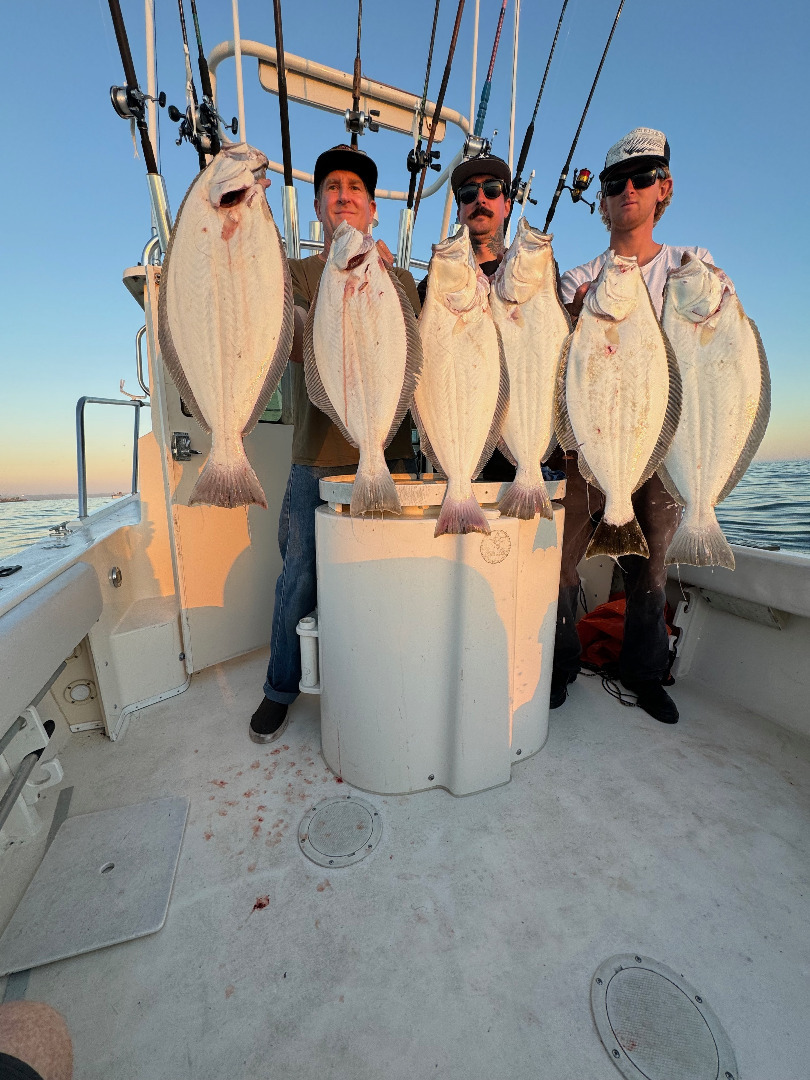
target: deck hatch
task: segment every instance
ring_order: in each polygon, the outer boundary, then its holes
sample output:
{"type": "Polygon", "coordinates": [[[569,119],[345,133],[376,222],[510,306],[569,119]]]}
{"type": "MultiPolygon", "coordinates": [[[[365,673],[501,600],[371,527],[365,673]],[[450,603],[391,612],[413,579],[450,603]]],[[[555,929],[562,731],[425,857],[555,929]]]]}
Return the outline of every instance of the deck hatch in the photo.
{"type": "Polygon", "coordinates": [[[332,867],[349,865],[362,859],[377,845],[382,833],[382,820],[378,810],[365,800],[352,795],[330,798],[311,808],[301,821],[299,828],[299,843],[304,854],[318,865],[332,867]]]}
{"type": "Polygon", "coordinates": [[[701,994],[676,973],[653,959],[634,954],[622,954],[605,961],[594,975],[591,986],[591,1001],[594,1018],[602,1042],[622,1075],[630,1080],[738,1080],[736,1063],[731,1046],[719,1021],[701,994]]]}

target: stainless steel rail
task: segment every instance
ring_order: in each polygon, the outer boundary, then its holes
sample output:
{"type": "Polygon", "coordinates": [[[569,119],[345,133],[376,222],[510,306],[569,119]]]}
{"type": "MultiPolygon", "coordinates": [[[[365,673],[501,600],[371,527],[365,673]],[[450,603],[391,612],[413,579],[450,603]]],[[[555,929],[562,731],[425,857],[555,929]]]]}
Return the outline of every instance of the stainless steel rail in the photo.
{"type": "Polygon", "coordinates": [[[0,800],[0,830],[2,828],[39,758],[41,751],[33,751],[23,758],[6,791],[0,800]]]}
{"type": "Polygon", "coordinates": [[[143,406],[142,401],[134,400],[106,399],[86,396],[78,400],[76,410],[77,456],[79,519],[88,518],[87,504],[88,498],[87,490],[84,411],[87,403],[121,406],[130,406],[135,408],[134,425],[131,494],[138,493],[138,446],[140,410],[143,406]]]}
{"type": "Polygon", "coordinates": [[[143,371],[144,371],[143,363],[142,340],[146,333],[146,326],[144,325],[137,331],[136,338],[136,357],[137,379],[140,386],[143,391],[147,396],[151,396],[149,385],[145,383],[143,371]]]}

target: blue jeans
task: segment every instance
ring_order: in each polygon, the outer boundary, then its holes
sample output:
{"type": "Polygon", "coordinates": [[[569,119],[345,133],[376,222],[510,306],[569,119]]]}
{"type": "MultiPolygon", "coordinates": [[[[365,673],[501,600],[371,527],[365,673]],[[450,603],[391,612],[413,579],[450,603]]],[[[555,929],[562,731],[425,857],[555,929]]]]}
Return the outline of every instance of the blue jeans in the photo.
{"type": "MultiPolygon", "coordinates": [[[[315,514],[317,507],[324,504],[319,492],[319,479],[332,475],[344,475],[356,472],[356,465],[323,467],[292,464],[279,519],[279,546],[283,564],[276,586],[271,638],[271,654],[263,693],[269,700],[288,705],[298,697],[301,675],[300,646],[296,628],[300,619],[310,614],[317,605],[315,514]]],[[[412,469],[412,463],[388,462],[393,471],[412,469]]]]}

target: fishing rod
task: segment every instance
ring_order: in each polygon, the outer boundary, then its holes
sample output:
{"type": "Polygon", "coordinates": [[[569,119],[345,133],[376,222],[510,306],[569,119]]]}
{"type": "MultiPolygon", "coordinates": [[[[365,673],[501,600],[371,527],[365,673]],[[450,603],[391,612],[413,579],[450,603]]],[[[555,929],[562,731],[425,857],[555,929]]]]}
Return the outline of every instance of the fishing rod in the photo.
{"type": "Polygon", "coordinates": [[[514,174],[510,196],[511,203],[509,215],[505,223],[507,227],[515,202],[523,203],[528,197],[528,192],[521,179],[534,133],[535,127],[535,122],[544,90],[552,59],[557,43],[568,0],[564,0],[539,91],[532,116],[524,137],[514,174]]]}
{"type": "Polygon", "coordinates": [[[441,166],[433,163],[433,158],[439,156],[439,151],[433,152],[430,159],[426,158],[422,148],[423,125],[425,116],[427,97],[437,23],[440,5],[440,0],[436,0],[429,48],[426,67],[426,72],[423,93],[418,112],[418,132],[417,143],[409,152],[407,159],[407,168],[410,174],[410,179],[406,207],[409,211],[413,208],[416,190],[417,176],[423,168],[429,167],[436,171],[440,171],[441,166]]]}
{"type": "Polygon", "coordinates": [[[198,61],[203,99],[199,102],[193,77],[183,0],[178,0],[178,7],[186,73],[186,91],[187,105],[185,113],[172,104],[168,110],[170,120],[179,124],[177,146],[186,140],[197,149],[200,170],[206,166],[206,155],[215,156],[221,150],[221,142],[217,128],[219,122],[235,135],[238,130],[238,121],[234,117],[230,125],[226,125],[218,113],[214,104],[212,87],[207,62],[203,48],[195,0],[191,0],[191,4],[198,49],[198,61]]]}
{"type": "Polygon", "coordinates": [[[418,213],[428,165],[432,165],[432,147],[436,131],[440,118],[451,70],[463,12],[465,0],[459,0],[455,22],[446,64],[432,120],[425,152],[425,162],[422,167],[413,212],[414,223],[418,213]]]}
{"type": "Polygon", "coordinates": [[[282,196],[283,229],[288,258],[300,258],[300,238],[296,194],[293,182],[286,69],[281,7],[281,0],[273,0],[276,49],[276,65],[280,118],[284,188],[282,196]]]}
{"type": "Polygon", "coordinates": [[[159,171],[145,116],[145,105],[148,100],[156,101],[161,108],[165,105],[165,94],[161,93],[156,99],[142,92],[139,87],[119,0],[109,0],[109,6],[127,85],[123,87],[113,85],[110,90],[111,102],[117,114],[131,123],[138,129],[145,163],[153,218],[162,252],[166,252],[171,231],[171,218],[165,182],[159,171]]]}
{"type": "MultiPolygon", "coordinates": [[[[576,146],[609,49],[625,0],[621,0],[598,68],[573,141],[550,206],[542,232],[547,233],[561,194],[566,187],[565,183],[576,146]]],[[[590,184],[592,177],[588,170],[580,170],[575,173],[574,187],[571,189],[573,201],[585,201],[581,196],[590,184]]],[[[594,208],[593,204],[589,204],[592,212],[594,208]]]]}
{"type": "MultiPolygon", "coordinates": [[[[483,85],[474,128],[474,137],[481,138],[491,90],[491,83],[503,25],[508,0],[502,0],[502,4],[498,22],[487,75],[483,85]]],[[[469,155],[465,146],[465,157],[469,155]]]]}
{"type": "Polygon", "coordinates": [[[374,118],[380,115],[379,110],[370,110],[368,115],[360,111],[360,100],[362,73],[361,66],[362,0],[358,0],[357,44],[353,76],[353,102],[351,110],[346,110],[345,117],[346,130],[351,133],[351,148],[358,149],[358,136],[365,133],[366,128],[375,133],[379,130],[379,123],[374,118]]]}

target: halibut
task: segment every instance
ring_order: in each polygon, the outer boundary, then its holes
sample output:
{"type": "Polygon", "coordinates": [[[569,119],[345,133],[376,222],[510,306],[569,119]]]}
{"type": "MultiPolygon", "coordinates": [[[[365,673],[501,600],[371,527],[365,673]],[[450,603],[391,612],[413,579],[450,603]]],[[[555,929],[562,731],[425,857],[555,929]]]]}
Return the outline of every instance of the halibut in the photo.
{"type": "Polygon", "coordinates": [[[196,420],[212,437],[211,452],[189,498],[189,505],[201,503],[225,507],[253,504],[268,507],[263,489],[245,454],[242,438],[253,429],[278,384],[290,354],[293,337],[293,303],[291,281],[285,253],[265,196],[267,157],[245,143],[225,147],[193,181],[178,212],[161,274],[158,310],[159,341],[164,361],[182,398],[196,420]]]}
{"type": "Polygon", "coordinates": [[[436,537],[446,533],[490,532],[490,527],[472,491],[472,481],[486,464],[500,437],[509,402],[509,379],[501,341],[488,303],[489,282],[479,270],[472,253],[468,229],[464,225],[458,233],[434,246],[429,268],[426,298],[419,322],[424,358],[423,376],[415,393],[413,415],[420,433],[422,450],[447,478],[447,486],[434,533],[436,537]]]}
{"type": "Polygon", "coordinates": [[[422,352],[415,314],[395,274],[385,266],[370,233],[365,235],[343,220],[334,233],[326,264],[304,328],[304,355],[306,386],[312,402],[331,419],[346,439],[361,451],[349,512],[355,516],[377,511],[402,512],[401,504],[384,455],[412,401],[422,366],[422,352]]]}
{"type": "Polygon", "coordinates": [[[578,452],[578,467],[585,480],[605,494],[605,510],[586,552],[586,556],[637,554],[649,558],[648,545],[634,514],[631,496],[658,469],[674,437],[681,409],[681,384],[676,359],[663,334],[635,257],[623,257],[610,252],[595,282],[587,291],[577,326],[564,345],[558,387],[556,431],[562,449],[578,452]]]}
{"type": "Polygon", "coordinates": [[[491,284],[490,299],[494,321],[500,332],[509,375],[510,397],[509,408],[503,427],[500,449],[517,467],[515,480],[497,505],[502,515],[530,519],[536,514],[551,519],[553,514],[541,468],[554,446],[554,411],[557,375],[562,347],[571,329],[570,320],[558,297],[554,259],[551,244],[553,238],[530,226],[525,218],[521,218],[513,241],[491,284]]]}
{"type": "Polygon", "coordinates": [[[724,272],[686,253],[680,268],[669,271],[664,298],[663,327],[675,351],[683,385],[683,403],[679,427],[659,474],[670,495],[685,506],[685,513],[665,555],[665,564],[718,565],[734,570],[735,558],[716,518],[714,507],[729,494],[746,470],[761,443],[770,415],[770,379],[767,361],[758,330],[745,313],[724,272]]]}

